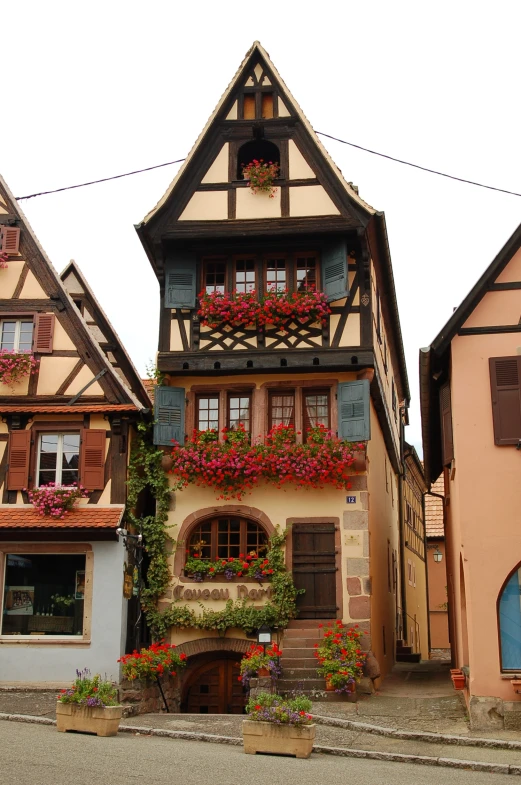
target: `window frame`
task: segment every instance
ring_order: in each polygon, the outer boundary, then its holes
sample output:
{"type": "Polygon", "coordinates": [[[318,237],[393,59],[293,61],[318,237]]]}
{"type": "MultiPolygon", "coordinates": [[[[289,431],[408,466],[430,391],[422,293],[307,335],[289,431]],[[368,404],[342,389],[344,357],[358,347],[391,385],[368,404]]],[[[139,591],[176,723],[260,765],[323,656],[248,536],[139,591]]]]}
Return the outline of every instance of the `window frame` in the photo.
{"type": "Polygon", "coordinates": [[[85,555],[85,585],[83,623],[83,635],[58,635],[47,634],[43,636],[32,635],[6,635],[2,634],[0,625],[0,644],[5,645],[35,644],[40,645],[56,645],[57,641],[61,645],[91,645],[94,562],[94,554],[90,543],[56,543],[52,544],[0,542],[0,608],[3,609],[4,601],[7,554],[62,555],[85,555]]]}
{"type": "Polygon", "coordinates": [[[44,435],[58,435],[58,444],[55,474],[55,479],[50,481],[57,485],[62,485],[62,480],[63,468],[60,461],[63,457],[63,437],[66,435],[78,435],[79,439],[78,452],[77,484],[81,484],[80,472],[81,464],[82,434],[79,428],[77,430],[69,429],[64,430],[58,429],[53,430],[45,429],[37,432],[37,437],[35,445],[35,467],[33,487],[36,488],[40,487],[39,480],[41,453],[41,440],[44,435]]]}
{"type": "Polygon", "coordinates": [[[6,314],[1,315],[0,322],[0,348],[2,342],[3,324],[6,322],[15,322],[15,337],[14,346],[11,351],[19,352],[20,351],[33,351],[35,338],[35,318],[34,314],[25,314],[21,313],[17,314],[6,314]],[[22,350],[19,349],[19,342],[21,331],[21,322],[32,323],[31,341],[31,345],[30,349],[22,350]]]}
{"type": "Polygon", "coordinates": [[[217,428],[213,429],[219,434],[222,426],[221,399],[220,391],[216,391],[212,389],[207,392],[201,391],[196,393],[195,400],[195,407],[194,428],[198,431],[213,430],[211,429],[201,429],[199,426],[199,421],[200,403],[201,399],[217,399],[217,428]]]}
{"type": "Polygon", "coordinates": [[[302,257],[309,258],[313,257],[315,260],[315,273],[316,277],[314,289],[307,288],[301,291],[322,291],[321,286],[321,275],[320,254],[316,251],[305,251],[301,252],[294,252],[292,262],[293,269],[292,272],[292,284],[293,288],[292,291],[299,292],[297,276],[298,271],[297,260],[302,257]]]}
{"type": "MultiPolygon", "coordinates": [[[[232,291],[236,293],[238,284],[237,281],[237,262],[248,261],[254,262],[253,263],[254,282],[252,291],[258,293],[259,289],[258,272],[258,267],[256,255],[249,253],[243,254],[234,254],[231,258],[231,277],[232,291]]],[[[248,285],[245,280],[244,285],[248,285]]]]}
{"type": "Polygon", "coordinates": [[[207,294],[206,277],[207,272],[206,269],[207,264],[212,263],[218,263],[220,262],[224,264],[225,281],[224,282],[224,290],[223,294],[229,293],[230,263],[230,258],[225,255],[205,255],[201,257],[201,268],[200,277],[201,283],[199,291],[203,292],[207,294]]]}
{"type": "MultiPolygon", "coordinates": [[[[221,515],[215,515],[211,517],[197,521],[190,529],[185,538],[186,545],[185,552],[185,558],[183,564],[183,573],[184,577],[188,577],[184,572],[187,558],[191,557],[190,546],[191,540],[198,528],[209,523],[211,524],[210,558],[204,560],[213,562],[222,559],[235,558],[237,557],[221,556],[218,555],[218,525],[220,520],[225,520],[238,519],[240,524],[239,553],[243,553],[246,558],[248,553],[247,548],[247,526],[250,522],[259,528],[266,538],[266,553],[269,545],[269,534],[264,526],[258,520],[254,520],[244,516],[231,513],[227,514],[225,513],[221,515]]],[[[240,580],[245,580],[241,575],[240,580]]]]}
{"type": "Polygon", "coordinates": [[[327,398],[328,418],[328,422],[327,426],[328,430],[331,430],[331,388],[303,388],[301,393],[302,397],[302,429],[301,427],[303,443],[307,443],[307,433],[306,422],[307,418],[306,407],[306,397],[309,395],[325,395],[327,398]]]}
{"type": "Polygon", "coordinates": [[[230,404],[231,398],[248,398],[249,402],[248,408],[249,410],[249,428],[247,431],[251,438],[253,419],[253,400],[252,391],[250,390],[244,392],[231,390],[226,392],[226,427],[229,431],[231,429],[230,404]]]}
{"type": "Polygon", "coordinates": [[[274,426],[273,419],[273,398],[278,395],[279,396],[284,394],[293,396],[293,420],[288,426],[292,424],[295,431],[297,431],[297,388],[280,388],[274,387],[268,389],[268,399],[267,412],[268,416],[267,429],[268,434],[274,426]]]}
{"type": "Polygon", "coordinates": [[[262,255],[263,277],[264,293],[267,294],[280,291],[291,292],[292,290],[291,286],[292,281],[291,259],[289,254],[285,252],[279,253],[267,253],[262,255]],[[268,272],[268,263],[272,260],[283,260],[285,264],[285,274],[286,272],[285,281],[286,285],[284,290],[272,289],[268,288],[268,282],[267,278],[268,272]]]}
{"type": "Polygon", "coordinates": [[[38,487],[37,482],[38,455],[38,446],[41,433],[67,433],[76,432],[80,434],[79,457],[78,482],[82,482],[81,471],[81,458],[84,440],[84,431],[87,430],[84,425],[83,421],[43,422],[35,422],[31,429],[31,445],[29,461],[29,479],[28,488],[34,488],[38,487]]]}

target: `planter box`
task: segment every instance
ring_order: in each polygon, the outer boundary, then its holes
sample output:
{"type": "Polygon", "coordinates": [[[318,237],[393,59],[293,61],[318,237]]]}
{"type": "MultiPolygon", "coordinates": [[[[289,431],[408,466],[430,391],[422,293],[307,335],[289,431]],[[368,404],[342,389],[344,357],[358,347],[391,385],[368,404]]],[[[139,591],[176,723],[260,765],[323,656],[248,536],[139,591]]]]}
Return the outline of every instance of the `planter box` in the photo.
{"type": "Polygon", "coordinates": [[[301,726],[279,725],[273,723],[248,720],[243,720],[243,732],[244,752],[248,754],[265,753],[294,756],[298,758],[308,758],[312,752],[315,735],[315,724],[301,726]]]}
{"type": "Polygon", "coordinates": [[[57,702],[56,712],[57,722],[57,730],[61,732],[76,731],[94,734],[101,736],[113,736],[117,734],[122,715],[123,706],[95,707],[88,707],[75,704],[68,704],[57,702]]]}

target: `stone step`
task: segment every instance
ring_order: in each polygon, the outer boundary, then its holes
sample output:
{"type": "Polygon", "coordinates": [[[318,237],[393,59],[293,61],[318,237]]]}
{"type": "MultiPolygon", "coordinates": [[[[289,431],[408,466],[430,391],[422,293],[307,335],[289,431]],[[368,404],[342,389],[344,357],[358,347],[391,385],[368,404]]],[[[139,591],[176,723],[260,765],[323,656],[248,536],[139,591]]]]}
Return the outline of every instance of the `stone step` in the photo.
{"type": "Polygon", "coordinates": [[[419,663],[421,660],[421,653],[396,653],[396,662],[402,662],[419,663]]]}
{"type": "Polygon", "coordinates": [[[280,661],[283,668],[314,668],[318,667],[318,662],[315,657],[305,658],[297,658],[287,657],[283,656],[280,661]]]}
{"type": "Polygon", "coordinates": [[[285,680],[290,679],[294,681],[301,681],[305,679],[314,679],[319,678],[317,675],[316,668],[312,667],[308,668],[299,667],[293,668],[289,668],[283,664],[283,679],[285,680]]]}
{"type": "Polygon", "coordinates": [[[413,648],[412,646],[404,645],[398,646],[397,644],[396,649],[396,654],[409,654],[413,653],[413,648]]]}
{"type": "Polygon", "coordinates": [[[303,637],[293,638],[286,638],[287,632],[282,641],[281,646],[282,650],[289,648],[303,648],[312,649],[315,643],[319,642],[318,638],[303,637]]]}
{"type": "Polygon", "coordinates": [[[300,629],[311,629],[318,630],[320,624],[326,626],[329,622],[333,622],[336,620],[326,619],[312,619],[308,620],[304,619],[297,619],[289,622],[287,630],[300,629]]]}
{"type": "Polygon", "coordinates": [[[313,651],[314,653],[314,648],[310,647],[296,647],[284,646],[283,651],[282,658],[285,659],[286,657],[295,658],[314,658],[313,651]]]}
{"type": "Polygon", "coordinates": [[[290,679],[285,677],[277,681],[277,691],[283,690],[290,693],[292,690],[307,691],[319,690],[320,691],[325,691],[325,679],[317,676],[315,671],[314,678],[301,678],[303,679],[293,678],[290,679]]]}

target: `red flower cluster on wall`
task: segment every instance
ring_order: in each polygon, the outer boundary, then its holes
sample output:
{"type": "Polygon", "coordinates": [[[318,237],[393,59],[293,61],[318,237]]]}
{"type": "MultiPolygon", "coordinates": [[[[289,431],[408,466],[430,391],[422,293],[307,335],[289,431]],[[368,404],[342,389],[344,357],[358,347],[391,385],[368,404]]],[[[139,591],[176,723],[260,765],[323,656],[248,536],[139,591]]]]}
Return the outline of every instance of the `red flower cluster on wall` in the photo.
{"type": "Polygon", "coordinates": [[[243,166],[242,172],[244,179],[248,180],[251,191],[255,194],[262,192],[267,192],[272,199],[277,190],[273,185],[274,181],[277,177],[279,172],[279,166],[277,162],[266,162],[262,159],[254,159],[248,164],[243,166]]]}
{"type": "Polygon", "coordinates": [[[309,429],[307,444],[296,444],[294,428],[286,426],[277,426],[269,432],[264,442],[251,445],[245,440],[208,441],[204,432],[195,431],[190,441],[184,446],[175,446],[172,452],[173,464],[170,472],[175,478],[173,489],[180,490],[191,484],[215,488],[219,499],[242,498],[262,481],[272,484],[279,488],[290,485],[295,488],[317,489],[330,485],[338,489],[349,489],[350,470],[355,460],[354,452],[365,449],[365,444],[341,441],[323,427],[309,429]]]}
{"type": "Polygon", "coordinates": [[[155,678],[167,674],[175,676],[177,671],[185,667],[186,663],[186,653],[178,654],[175,650],[175,646],[163,642],[154,643],[148,648],[142,648],[139,653],[136,649],[130,654],[123,655],[118,661],[122,663],[122,670],[124,677],[130,680],[155,678]]]}
{"type": "Polygon", "coordinates": [[[208,294],[204,291],[199,294],[200,307],[198,312],[202,325],[214,328],[223,323],[248,326],[256,324],[261,326],[272,325],[282,330],[290,320],[301,323],[326,322],[327,316],[331,313],[326,294],[312,289],[299,292],[271,291],[259,299],[255,291],[243,293],[239,292],[228,293],[214,292],[208,294]]]}

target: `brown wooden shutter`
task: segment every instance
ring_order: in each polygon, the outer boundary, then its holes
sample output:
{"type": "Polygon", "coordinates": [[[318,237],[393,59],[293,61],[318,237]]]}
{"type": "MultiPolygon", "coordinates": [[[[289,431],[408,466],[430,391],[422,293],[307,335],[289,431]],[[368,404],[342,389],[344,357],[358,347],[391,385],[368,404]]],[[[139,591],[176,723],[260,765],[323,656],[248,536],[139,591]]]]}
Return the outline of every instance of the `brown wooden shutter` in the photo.
{"type": "Polygon", "coordinates": [[[452,420],[450,383],[447,382],[440,387],[440,410],[442,437],[442,462],[444,466],[449,465],[454,458],[453,435],[452,420]]]}
{"type": "Polygon", "coordinates": [[[496,445],[517,445],[521,437],[521,356],[489,358],[494,434],[494,441],[496,445]]]}
{"type": "Polygon", "coordinates": [[[51,353],[53,345],[53,338],[55,318],[54,314],[36,314],[34,337],[33,342],[33,351],[37,353],[51,353]]]}
{"type": "Polygon", "coordinates": [[[101,429],[90,429],[84,431],[82,441],[80,459],[80,483],[88,490],[104,490],[104,469],[106,446],[106,431],[101,429]]]}
{"type": "Polygon", "coordinates": [[[2,253],[13,254],[17,254],[19,250],[20,229],[16,227],[6,226],[1,228],[1,236],[2,242],[0,250],[2,253]]]}
{"type": "Polygon", "coordinates": [[[9,436],[8,457],[7,489],[14,491],[26,489],[28,484],[30,458],[31,430],[26,431],[12,431],[9,436]]]}

